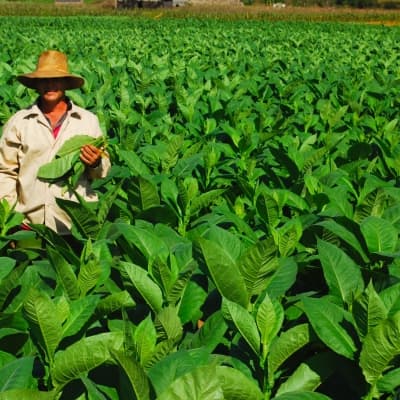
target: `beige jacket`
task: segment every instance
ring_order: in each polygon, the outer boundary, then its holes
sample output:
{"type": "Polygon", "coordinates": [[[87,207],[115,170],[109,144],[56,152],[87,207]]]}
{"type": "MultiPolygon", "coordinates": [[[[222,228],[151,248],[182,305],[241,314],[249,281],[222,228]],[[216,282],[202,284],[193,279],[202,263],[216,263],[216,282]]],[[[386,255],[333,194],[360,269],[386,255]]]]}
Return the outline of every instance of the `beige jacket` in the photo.
{"type": "MultiPolygon", "coordinates": [[[[71,193],[64,193],[64,188],[60,185],[39,180],[37,174],[39,167],[53,160],[57,152],[66,140],[77,134],[85,134],[97,137],[102,135],[97,117],[91,112],[72,104],[63,123],[56,139],[53,137],[50,125],[36,104],[29,108],[19,111],[11,117],[4,127],[0,140],[0,198],[6,198],[10,204],[16,204],[16,210],[24,214],[26,218],[25,223],[44,224],[60,234],[68,234],[71,224],[69,217],[57,205],[55,199],[60,198],[76,201],[76,197],[71,193]]],[[[99,166],[92,169],[87,168],[86,172],[79,182],[76,190],[86,201],[95,201],[97,196],[90,186],[90,180],[106,176],[110,166],[108,158],[103,157],[99,166]]]]}

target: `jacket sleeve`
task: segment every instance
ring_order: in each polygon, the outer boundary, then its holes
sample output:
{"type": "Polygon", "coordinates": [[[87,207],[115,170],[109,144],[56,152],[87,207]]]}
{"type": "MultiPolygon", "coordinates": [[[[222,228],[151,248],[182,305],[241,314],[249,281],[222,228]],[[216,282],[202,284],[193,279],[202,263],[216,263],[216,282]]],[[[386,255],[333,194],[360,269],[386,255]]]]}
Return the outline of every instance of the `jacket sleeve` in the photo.
{"type": "Polygon", "coordinates": [[[6,123],[6,124],[3,128],[3,132],[0,141],[0,199],[6,198],[12,206],[17,200],[17,183],[19,167],[18,156],[19,150],[21,146],[20,138],[17,127],[14,123],[14,117],[6,123]]]}

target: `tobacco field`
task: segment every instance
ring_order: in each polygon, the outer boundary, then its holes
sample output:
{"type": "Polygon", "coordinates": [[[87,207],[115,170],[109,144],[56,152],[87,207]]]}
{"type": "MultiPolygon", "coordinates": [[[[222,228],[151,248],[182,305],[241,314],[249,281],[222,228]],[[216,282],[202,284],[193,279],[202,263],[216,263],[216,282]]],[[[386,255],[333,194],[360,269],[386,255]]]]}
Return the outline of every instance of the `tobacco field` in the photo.
{"type": "Polygon", "coordinates": [[[34,102],[37,95],[17,82],[15,76],[35,69],[37,57],[45,48],[67,52],[72,72],[85,77],[85,87],[67,93],[74,102],[97,113],[105,135],[112,168],[107,178],[92,183],[100,197],[97,203],[59,201],[71,217],[79,251],[44,226],[35,225],[32,232],[17,230],[23,218],[3,199],[0,203],[0,400],[84,400],[316,400],[399,399],[400,386],[400,28],[346,23],[276,22],[195,18],[139,18],[100,16],[43,17],[0,17],[0,78],[0,126],[17,110],[34,102]]]}

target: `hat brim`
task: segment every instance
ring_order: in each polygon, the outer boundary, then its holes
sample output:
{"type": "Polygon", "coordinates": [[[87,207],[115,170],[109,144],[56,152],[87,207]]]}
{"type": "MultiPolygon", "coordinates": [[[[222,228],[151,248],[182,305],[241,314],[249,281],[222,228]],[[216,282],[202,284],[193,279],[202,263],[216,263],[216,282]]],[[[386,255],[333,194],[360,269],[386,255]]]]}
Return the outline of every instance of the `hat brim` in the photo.
{"type": "Polygon", "coordinates": [[[32,73],[21,75],[17,76],[17,80],[25,86],[32,89],[37,89],[38,87],[39,80],[43,79],[60,78],[64,78],[66,83],[65,90],[75,89],[79,88],[84,85],[84,80],[82,77],[63,73],[64,74],[50,73],[43,74],[36,72],[32,73]]]}

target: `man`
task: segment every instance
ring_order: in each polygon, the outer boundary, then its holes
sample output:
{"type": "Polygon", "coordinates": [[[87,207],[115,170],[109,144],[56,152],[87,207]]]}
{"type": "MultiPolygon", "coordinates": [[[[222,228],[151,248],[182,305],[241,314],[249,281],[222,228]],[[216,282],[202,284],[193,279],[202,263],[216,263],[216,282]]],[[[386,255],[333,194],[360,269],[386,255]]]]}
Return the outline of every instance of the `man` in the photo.
{"type": "MultiPolygon", "coordinates": [[[[69,73],[67,56],[59,51],[49,50],[40,54],[35,72],[17,76],[18,81],[27,87],[37,91],[39,96],[36,102],[31,106],[14,114],[5,125],[0,140],[0,199],[6,198],[10,204],[16,204],[16,210],[24,214],[26,224],[44,224],[60,234],[70,234],[71,221],[66,213],[57,206],[56,198],[76,200],[74,193],[65,191],[61,184],[47,182],[36,177],[39,167],[53,160],[57,152],[66,141],[75,135],[88,135],[99,138],[102,134],[97,117],[89,111],[75,105],[66,96],[65,91],[81,87],[84,83],[83,78],[69,73]]],[[[108,158],[102,157],[103,151],[92,145],[86,145],[81,148],[80,159],[86,166],[85,173],[79,182],[75,191],[87,201],[96,200],[96,195],[90,186],[90,180],[106,176],[110,166],[108,158]]]]}

